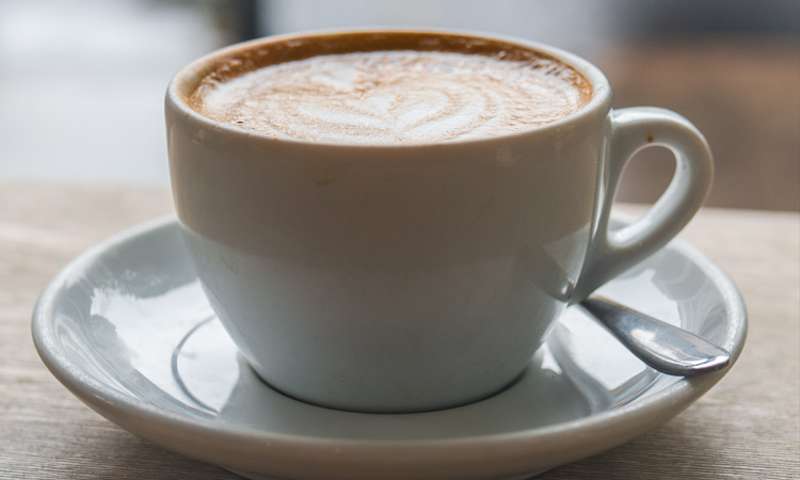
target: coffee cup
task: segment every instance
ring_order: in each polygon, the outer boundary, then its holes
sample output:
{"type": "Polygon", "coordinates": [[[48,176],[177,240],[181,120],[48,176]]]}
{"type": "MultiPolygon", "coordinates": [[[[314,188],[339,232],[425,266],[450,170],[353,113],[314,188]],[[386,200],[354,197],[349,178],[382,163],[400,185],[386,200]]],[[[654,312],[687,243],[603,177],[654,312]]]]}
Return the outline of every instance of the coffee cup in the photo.
{"type": "MultiPolygon", "coordinates": [[[[705,198],[712,179],[712,157],[703,135],[686,119],[670,111],[645,106],[611,110],[611,87],[599,69],[574,55],[546,45],[498,36],[445,31],[380,29],[305,33],[265,38],[229,47],[195,61],[177,74],[166,92],[166,121],[172,189],[183,236],[211,306],[249,364],[267,384],[292,397],[328,407],[367,412],[414,412],[450,407],[475,401],[501,390],[519,376],[563,310],[666,244],[693,216],[705,198]],[[609,229],[611,207],[624,166],[637,151],[652,146],[664,146],[673,152],[677,168],[668,189],[642,218],[620,230],[609,229]],[[197,97],[279,64],[269,81],[285,74],[303,89],[269,89],[262,104],[241,98],[222,108],[222,117],[198,107],[197,97]],[[370,85],[381,85],[380,95],[345,98],[352,90],[313,91],[303,82],[318,82],[319,69],[362,68],[380,61],[388,65],[370,85]],[[525,100],[544,94],[538,79],[544,64],[565,69],[552,87],[566,107],[544,121],[530,124],[508,112],[525,100]],[[401,116],[434,107],[463,113],[453,118],[431,115],[422,123],[398,128],[401,116]],[[504,82],[490,73],[511,67],[522,68],[511,87],[486,88],[483,81],[504,82]],[[340,109],[352,107],[369,119],[387,115],[380,124],[367,123],[340,109]],[[246,115],[267,115],[270,124],[247,125],[246,115]],[[402,112],[391,118],[384,106],[401,103],[402,112]],[[433,75],[446,75],[465,67],[459,81],[433,75]],[[303,124],[307,112],[317,112],[314,122],[303,124]],[[411,97],[423,99],[419,103],[398,102],[411,97]]],[[[250,82],[260,89],[265,79],[250,82]]]]}

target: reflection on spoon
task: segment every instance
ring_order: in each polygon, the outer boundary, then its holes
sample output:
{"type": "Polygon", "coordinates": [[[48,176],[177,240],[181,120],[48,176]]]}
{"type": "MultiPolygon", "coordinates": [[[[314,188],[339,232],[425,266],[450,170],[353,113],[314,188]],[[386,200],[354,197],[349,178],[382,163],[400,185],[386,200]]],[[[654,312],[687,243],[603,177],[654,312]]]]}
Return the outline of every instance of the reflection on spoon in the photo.
{"type": "Polygon", "coordinates": [[[730,361],[729,353],[694,334],[602,297],[595,296],[580,302],[581,306],[596,318],[635,355],[646,364],[659,371],[670,375],[687,376],[697,375],[721,369],[728,365],[730,361]]]}

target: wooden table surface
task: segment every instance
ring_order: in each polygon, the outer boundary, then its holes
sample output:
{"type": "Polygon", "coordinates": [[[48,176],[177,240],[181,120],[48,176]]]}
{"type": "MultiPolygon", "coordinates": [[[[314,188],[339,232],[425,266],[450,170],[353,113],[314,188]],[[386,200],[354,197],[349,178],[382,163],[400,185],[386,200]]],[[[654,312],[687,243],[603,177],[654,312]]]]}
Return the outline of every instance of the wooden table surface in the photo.
{"type": "MultiPolygon", "coordinates": [[[[694,405],[661,428],[607,453],[545,473],[542,479],[800,479],[800,227],[800,214],[708,209],[700,213],[683,235],[730,274],[745,296],[750,318],[749,338],[739,362],[725,379],[694,405]]],[[[199,480],[237,478],[221,469],[176,455],[131,435],[85,407],[51,376],[35,353],[30,336],[30,312],[39,292],[56,272],[83,249],[121,229],[172,210],[167,191],[129,188],[109,188],[13,183],[0,183],[0,479],[112,479],[189,478],[199,480]]]]}

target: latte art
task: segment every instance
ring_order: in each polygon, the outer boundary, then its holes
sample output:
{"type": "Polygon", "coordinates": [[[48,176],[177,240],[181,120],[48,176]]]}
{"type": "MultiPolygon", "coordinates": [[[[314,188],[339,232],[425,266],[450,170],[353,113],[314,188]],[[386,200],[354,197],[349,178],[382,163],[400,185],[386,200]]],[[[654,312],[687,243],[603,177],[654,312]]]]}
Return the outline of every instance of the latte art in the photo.
{"type": "Polygon", "coordinates": [[[534,61],[502,60],[502,52],[495,56],[446,52],[416,51],[375,51],[315,56],[307,59],[270,65],[206,87],[199,102],[202,113],[214,119],[271,137],[331,143],[358,144],[403,144],[430,143],[489,137],[516,132],[551,123],[579,109],[585,102],[585,93],[575,86],[576,71],[554,60],[539,57],[534,61]]]}

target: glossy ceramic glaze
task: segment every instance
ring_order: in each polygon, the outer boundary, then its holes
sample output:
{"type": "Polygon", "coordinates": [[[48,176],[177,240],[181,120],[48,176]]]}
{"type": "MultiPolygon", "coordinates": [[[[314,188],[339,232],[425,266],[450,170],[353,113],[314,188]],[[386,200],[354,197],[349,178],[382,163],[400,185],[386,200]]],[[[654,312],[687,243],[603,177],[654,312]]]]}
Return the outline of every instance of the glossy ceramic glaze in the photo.
{"type": "MultiPolygon", "coordinates": [[[[565,307],[662,246],[680,230],[700,206],[711,182],[711,156],[703,137],[687,120],[667,111],[640,107],[609,113],[610,90],[604,75],[589,63],[562,50],[519,40],[498,39],[533,49],[573,66],[592,84],[593,96],[584,108],[542,128],[494,138],[434,144],[379,146],[328,144],[268,138],[205,118],[187,106],[187,96],[212,65],[247,57],[246,53],[276,45],[300,45],[319,35],[327,42],[356,35],[366,43],[374,31],[300,34],[262,39],[216,52],[189,65],[176,76],[167,93],[166,114],[172,184],[177,212],[204,291],[228,333],[260,376],[284,392],[319,404],[359,411],[405,412],[436,409],[473,401],[497,391],[517,377],[565,307]],[[641,221],[611,236],[607,231],[608,216],[622,167],[639,148],[657,144],[673,149],[677,161],[676,176],[662,199],[641,221]]],[[[413,31],[433,41],[441,35],[462,35],[476,43],[487,37],[467,34],[413,31]]],[[[380,31],[380,35],[408,35],[402,31],[380,31]]]]}
{"type": "MultiPolygon", "coordinates": [[[[167,219],[123,234],[83,255],[64,270],[44,292],[34,313],[33,336],[41,357],[58,379],[92,408],[124,428],[169,449],[258,478],[326,479],[489,478],[522,477],[611,448],[651,429],[675,415],[719,380],[728,370],[689,379],[660,374],[645,366],[577,306],[569,307],[553,327],[545,344],[530,357],[527,368],[514,384],[490,398],[458,408],[417,414],[372,414],[337,411],[294,400],[262,383],[242,358],[206,300],[174,219],[167,219]]],[[[603,295],[693,332],[732,352],[734,362],[742,349],[746,330],[745,308],[734,286],[716,267],[686,245],[676,242],[601,289],[603,295]]]]}

